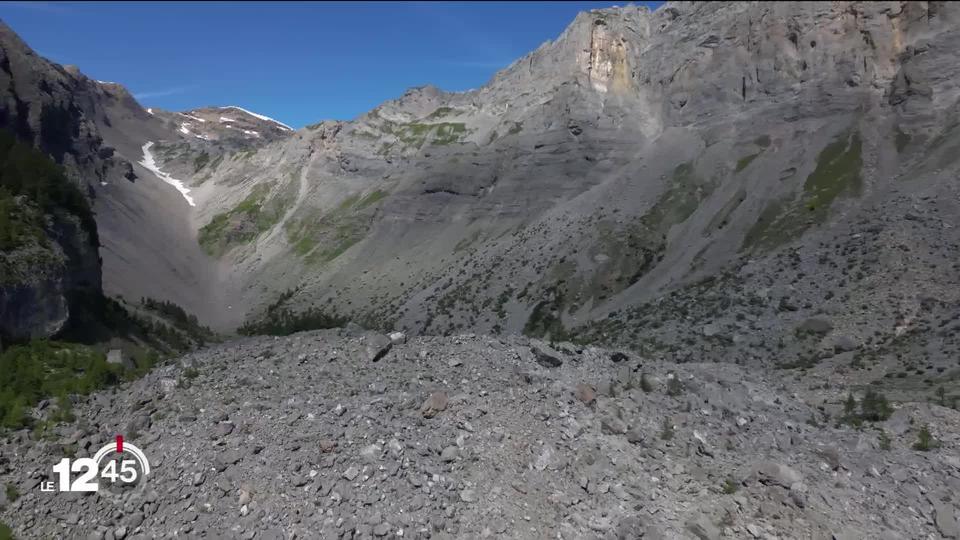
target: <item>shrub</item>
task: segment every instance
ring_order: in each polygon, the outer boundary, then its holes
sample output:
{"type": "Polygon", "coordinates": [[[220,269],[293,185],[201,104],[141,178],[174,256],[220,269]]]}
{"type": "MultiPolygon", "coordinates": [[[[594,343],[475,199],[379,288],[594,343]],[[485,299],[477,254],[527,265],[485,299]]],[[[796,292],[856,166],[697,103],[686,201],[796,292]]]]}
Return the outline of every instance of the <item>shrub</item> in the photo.
{"type": "Polygon", "coordinates": [[[739,487],[737,483],[733,480],[728,478],[724,482],[723,487],[722,485],[722,490],[724,494],[732,494],[736,493],[739,487]]]}
{"type": "Polygon", "coordinates": [[[860,409],[859,414],[857,411],[857,402],[853,394],[849,394],[844,404],[844,414],[839,420],[839,424],[845,423],[857,427],[861,426],[865,422],[877,422],[885,420],[889,418],[893,410],[886,397],[882,394],[870,388],[859,403],[860,409]]]}
{"type": "Polygon", "coordinates": [[[18,489],[15,485],[11,483],[7,483],[5,487],[5,492],[7,500],[11,502],[15,502],[19,498],[20,494],[18,489]]]}
{"type": "Polygon", "coordinates": [[[652,391],[653,389],[652,385],[647,378],[646,373],[642,371],[640,382],[640,387],[642,391],[648,393],[652,391]]]}
{"type": "Polygon", "coordinates": [[[879,435],[879,446],[881,450],[887,451],[892,448],[892,441],[891,439],[885,430],[881,429],[879,435]]]}
{"type": "Polygon", "coordinates": [[[861,415],[864,420],[873,422],[882,421],[888,419],[893,411],[888,401],[884,395],[871,389],[867,391],[861,403],[861,415]]]}
{"type": "Polygon", "coordinates": [[[661,440],[671,440],[674,435],[674,430],[672,424],[668,418],[664,418],[660,435],[661,440]]]}
{"type": "Polygon", "coordinates": [[[928,451],[939,447],[939,442],[932,435],[927,425],[923,425],[918,433],[918,440],[913,446],[914,449],[920,451],[928,451]]]}
{"type": "Polygon", "coordinates": [[[667,387],[667,395],[673,396],[677,396],[683,393],[684,387],[683,383],[680,381],[678,376],[674,375],[673,377],[668,378],[667,387]]]}

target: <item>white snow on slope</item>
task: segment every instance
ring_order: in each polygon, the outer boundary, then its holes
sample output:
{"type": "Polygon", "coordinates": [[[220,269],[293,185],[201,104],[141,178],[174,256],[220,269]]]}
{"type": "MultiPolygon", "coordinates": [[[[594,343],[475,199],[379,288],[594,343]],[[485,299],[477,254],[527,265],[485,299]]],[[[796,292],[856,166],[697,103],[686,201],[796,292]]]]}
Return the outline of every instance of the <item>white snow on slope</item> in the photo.
{"type": "Polygon", "coordinates": [[[204,123],[206,122],[206,120],[201,118],[184,113],[177,113],[187,118],[204,123]]]}
{"type": "Polygon", "coordinates": [[[243,133],[247,135],[251,135],[257,137],[259,137],[260,136],[258,132],[253,130],[243,130],[243,133]]]}
{"type": "Polygon", "coordinates": [[[289,131],[293,131],[293,129],[289,126],[272,118],[259,114],[250,111],[237,106],[227,106],[225,107],[221,107],[221,109],[235,109],[262,120],[272,122],[282,127],[289,131]]]}
{"type": "Polygon", "coordinates": [[[190,190],[185,186],[183,182],[172,177],[168,174],[159,169],[154,157],[150,150],[154,143],[151,140],[143,145],[142,150],[144,155],[143,160],[139,162],[142,166],[153,173],[164,182],[169,184],[176,188],[183,196],[190,206],[196,206],[194,200],[189,194],[190,190]]]}
{"type": "Polygon", "coordinates": [[[236,122],[236,120],[229,118],[221,116],[218,120],[222,123],[231,122],[236,122]]]}
{"type": "Polygon", "coordinates": [[[181,124],[179,130],[182,134],[190,135],[191,133],[187,127],[187,124],[181,124]]]}
{"type": "Polygon", "coordinates": [[[154,114],[152,108],[147,108],[146,111],[148,114],[152,115],[154,114]]]}

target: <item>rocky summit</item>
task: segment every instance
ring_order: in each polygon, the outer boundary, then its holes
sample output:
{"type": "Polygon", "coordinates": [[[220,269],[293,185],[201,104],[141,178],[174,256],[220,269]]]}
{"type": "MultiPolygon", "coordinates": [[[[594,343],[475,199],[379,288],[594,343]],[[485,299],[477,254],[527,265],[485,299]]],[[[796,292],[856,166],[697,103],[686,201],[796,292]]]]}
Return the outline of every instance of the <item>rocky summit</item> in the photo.
{"type": "Polygon", "coordinates": [[[688,538],[701,539],[742,538],[893,539],[958,537],[955,494],[960,487],[960,411],[932,404],[903,404],[886,420],[859,431],[832,422],[843,414],[839,387],[818,386],[729,364],[661,362],[618,350],[473,335],[415,338],[393,345],[380,359],[370,356],[369,345],[383,335],[330,329],[280,338],[251,338],[189,354],[137,381],[75,403],[76,425],[63,426],[52,439],[36,442],[21,434],[2,443],[4,477],[19,486],[20,498],[5,503],[4,517],[27,537],[100,538],[688,538]],[[63,452],[91,453],[115,433],[124,433],[148,453],[153,472],[138,485],[70,497],[37,490],[63,452]],[[913,449],[923,425],[942,446],[926,453],[913,449]]]}
{"type": "Polygon", "coordinates": [[[547,41],[474,89],[457,93],[420,85],[350,120],[321,120],[297,129],[259,112],[225,102],[176,112],[142,105],[122,84],[99,81],[42,57],[0,22],[0,538],[374,538],[931,539],[960,537],[960,20],[960,3],[892,2],[667,2],[655,9],[631,5],[583,11],[547,41]],[[61,460],[85,459],[112,442],[118,449],[107,472],[123,479],[125,456],[143,450],[152,471],[90,492],[62,492],[61,460]]]}

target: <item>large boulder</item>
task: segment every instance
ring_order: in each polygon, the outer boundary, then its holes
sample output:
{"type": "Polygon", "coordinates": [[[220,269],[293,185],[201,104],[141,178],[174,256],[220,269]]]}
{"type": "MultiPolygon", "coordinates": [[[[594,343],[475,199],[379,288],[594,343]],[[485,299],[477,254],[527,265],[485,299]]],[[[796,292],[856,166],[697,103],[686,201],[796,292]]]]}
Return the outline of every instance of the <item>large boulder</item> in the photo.
{"type": "Polygon", "coordinates": [[[832,322],[828,319],[823,317],[810,317],[802,322],[797,328],[797,334],[818,334],[823,335],[828,333],[833,330],[834,327],[832,322]]]}

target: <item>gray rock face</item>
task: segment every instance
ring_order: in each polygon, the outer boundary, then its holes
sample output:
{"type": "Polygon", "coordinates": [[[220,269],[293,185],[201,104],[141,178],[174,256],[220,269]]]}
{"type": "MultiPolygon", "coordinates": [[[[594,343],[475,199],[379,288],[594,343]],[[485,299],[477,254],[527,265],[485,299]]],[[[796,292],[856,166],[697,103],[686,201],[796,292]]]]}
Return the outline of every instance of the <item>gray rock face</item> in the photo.
{"type": "Polygon", "coordinates": [[[788,488],[803,480],[802,474],[790,467],[785,465],[773,462],[766,462],[759,464],[756,468],[756,473],[761,481],[767,483],[771,483],[788,488]]]}
{"type": "Polygon", "coordinates": [[[819,334],[828,334],[833,328],[833,324],[827,319],[820,317],[811,317],[802,322],[797,328],[797,332],[819,334]]]}
{"type": "Polygon", "coordinates": [[[934,502],[934,517],[937,528],[944,538],[960,538],[960,527],[957,522],[956,515],[957,508],[955,504],[951,504],[940,501],[934,502]]]}

